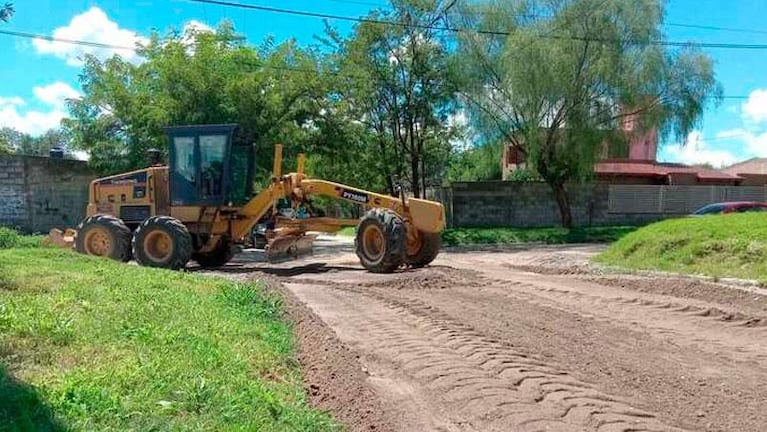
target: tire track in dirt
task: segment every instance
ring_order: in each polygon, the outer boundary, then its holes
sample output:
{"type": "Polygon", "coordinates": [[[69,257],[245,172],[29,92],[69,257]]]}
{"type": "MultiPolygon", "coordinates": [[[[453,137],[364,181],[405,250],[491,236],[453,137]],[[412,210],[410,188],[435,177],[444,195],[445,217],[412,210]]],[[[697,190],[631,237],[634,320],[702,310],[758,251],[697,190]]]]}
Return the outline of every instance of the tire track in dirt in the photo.
{"type": "Polygon", "coordinates": [[[484,335],[423,301],[410,299],[404,300],[355,284],[301,278],[291,280],[286,286],[299,296],[318,305],[317,297],[326,297],[325,305],[331,297],[335,307],[345,311],[344,317],[357,334],[355,342],[362,352],[372,352],[379,361],[383,360],[398,373],[403,373],[424,388],[452,419],[451,429],[460,430],[567,431],[677,431],[682,430],[665,424],[653,414],[636,409],[631,402],[605,394],[591,384],[580,381],[543,358],[532,357],[527,353],[484,335]]]}
{"type": "Polygon", "coordinates": [[[569,285],[579,284],[583,286],[588,283],[571,281],[562,277],[557,285],[549,278],[546,282],[530,283],[517,280],[505,280],[478,276],[486,289],[511,298],[523,300],[535,305],[566,311],[578,310],[580,316],[602,322],[630,327],[639,326],[652,329],[659,333],[674,336],[683,343],[693,344],[715,354],[724,355],[734,354],[737,360],[762,363],[767,359],[767,346],[761,342],[767,337],[767,317],[759,315],[730,311],[693,301],[680,301],[651,295],[637,296],[622,294],[592,294],[565,288],[569,285]]]}

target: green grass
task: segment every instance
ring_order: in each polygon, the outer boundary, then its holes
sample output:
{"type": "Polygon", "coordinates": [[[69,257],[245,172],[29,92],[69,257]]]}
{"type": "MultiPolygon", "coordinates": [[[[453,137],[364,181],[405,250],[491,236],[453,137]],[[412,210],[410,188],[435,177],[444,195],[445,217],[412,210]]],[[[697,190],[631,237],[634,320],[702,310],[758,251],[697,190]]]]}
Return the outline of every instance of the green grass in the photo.
{"type": "Polygon", "coordinates": [[[337,430],[337,426],[326,414],[309,409],[303,389],[290,326],[282,319],[280,300],[255,283],[236,283],[216,278],[132,266],[52,248],[0,249],[0,431],[73,430],[128,431],[192,430],[241,431],[314,431],[337,430]]]}
{"type": "MultiPolygon", "coordinates": [[[[450,228],[442,232],[442,244],[449,246],[468,245],[540,243],[552,244],[579,243],[612,242],[637,229],[637,227],[586,227],[570,229],[557,228],[450,228]]],[[[355,227],[346,227],[339,231],[338,235],[353,237],[355,233],[355,227]]]]}
{"type": "Polygon", "coordinates": [[[0,249],[6,249],[24,247],[35,247],[40,246],[43,236],[38,236],[22,235],[12,229],[4,227],[0,227],[0,249]]]}
{"type": "Polygon", "coordinates": [[[595,262],[633,269],[658,270],[703,275],[715,277],[731,277],[767,281],[767,215],[756,213],[692,218],[683,218],[664,221],[650,225],[624,237],[595,258],[595,262]]]}
{"type": "Polygon", "coordinates": [[[584,227],[571,229],[557,228],[459,228],[447,229],[442,233],[442,240],[445,245],[500,244],[537,243],[556,244],[577,243],[612,242],[633,231],[637,227],[584,227]]]}

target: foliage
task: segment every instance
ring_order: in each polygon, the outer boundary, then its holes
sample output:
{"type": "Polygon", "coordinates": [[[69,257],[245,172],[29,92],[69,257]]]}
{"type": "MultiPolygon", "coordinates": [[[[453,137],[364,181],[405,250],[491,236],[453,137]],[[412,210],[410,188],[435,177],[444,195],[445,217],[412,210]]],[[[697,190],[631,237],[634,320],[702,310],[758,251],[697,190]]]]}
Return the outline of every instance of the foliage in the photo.
{"type": "Polygon", "coordinates": [[[446,120],[456,109],[448,61],[447,46],[442,34],[430,27],[444,21],[447,10],[444,2],[429,0],[398,0],[393,2],[391,9],[373,11],[367,20],[357,25],[351,38],[345,40],[330,28],[324,41],[333,51],[328,61],[337,72],[334,76],[331,97],[338,102],[333,108],[336,115],[359,128],[364,140],[356,155],[366,152],[375,158],[369,165],[371,173],[384,180],[390,194],[396,194],[395,186],[399,181],[418,198],[428,185],[441,184],[450,147],[449,142],[455,131],[446,120]],[[376,21],[394,22],[398,25],[379,25],[376,21]]]}
{"type": "Polygon", "coordinates": [[[55,147],[61,148],[66,156],[72,157],[72,149],[69,143],[69,138],[65,131],[58,129],[51,129],[39,136],[35,137],[8,127],[0,128],[0,154],[5,153],[14,153],[23,155],[38,156],[48,156],[51,149],[55,147]]]}
{"type": "Polygon", "coordinates": [[[565,243],[603,243],[615,241],[635,230],[636,227],[578,227],[570,229],[562,228],[458,228],[446,229],[442,235],[443,243],[447,245],[507,244],[532,243],[560,244],[565,243]]]}
{"type": "Polygon", "coordinates": [[[42,238],[41,236],[35,236],[23,235],[12,229],[0,226],[0,249],[40,247],[42,238]]]}
{"type": "Polygon", "coordinates": [[[499,141],[454,152],[451,156],[448,171],[447,179],[450,181],[477,181],[502,180],[502,164],[503,146],[499,141]]]}
{"type": "Polygon", "coordinates": [[[0,251],[0,376],[0,429],[21,430],[224,430],[323,431],[337,429],[328,416],[309,408],[296,363],[290,327],[281,317],[281,302],[258,283],[235,283],[223,279],[131,266],[58,249],[43,248],[0,251]]]}
{"type": "Polygon", "coordinates": [[[661,139],[668,137],[683,138],[699,121],[706,103],[721,92],[715,80],[712,59],[693,46],[673,49],[655,42],[664,40],[662,29],[663,5],[661,1],[605,0],[517,0],[502,2],[489,0],[465,4],[458,19],[460,26],[483,30],[460,33],[455,69],[461,72],[462,96],[470,106],[473,122],[486,139],[500,140],[520,148],[528,162],[553,189],[559,205],[563,226],[572,224],[569,202],[564,186],[568,182],[587,179],[606,142],[612,147],[626,147],[628,126],[638,133],[656,128],[661,139]]]}
{"type": "Polygon", "coordinates": [[[270,39],[256,48],[247,45],[228,22],[223,22],[215,32],[199,31],[188,33],[171,32],[163,37],[155,31],[148,46],[139,50],[144,61],[136,66],[116,56],[101,62],[92,55],[86,58],[81,80],[84,96],[70,104],[72,119],[64,121],[76,147],[90,151],[92,165],[105,172],[118,172],[145,166],[146,150],[152,147],[168,151],[163,128],[172,125],[215,123],[238,123],[242,129],[237,139],[257,145],[257,173],[261,179],[266,179],[270,173],[274,142],[284,143],[288,163],[302,150],[307,150],[308,137],[315,133],[310,121],[321,108],[317,102],[324,94],[314,70],[317,64],[312,53],[298,48],[292,40],[276,46],[270,39]]]}
{"type": "Polygon", "coordinates": [[[596,262],[635,269],[659,270],[697,274],[720,277],[748,278],[767,282],[767,219],[762,213],[744,213],[728,215],[715,215],[700,217],[688,217],[663,221],[645,227],[623,238],[597,257],[596,262]]]}
{"type": "Polygon", "coordinates": [[[0,21],[7,22],[8,22],[14,13],[15,11],[13,4],[14,3],[6,3],[1,7],[0,8],[0,21]]]}

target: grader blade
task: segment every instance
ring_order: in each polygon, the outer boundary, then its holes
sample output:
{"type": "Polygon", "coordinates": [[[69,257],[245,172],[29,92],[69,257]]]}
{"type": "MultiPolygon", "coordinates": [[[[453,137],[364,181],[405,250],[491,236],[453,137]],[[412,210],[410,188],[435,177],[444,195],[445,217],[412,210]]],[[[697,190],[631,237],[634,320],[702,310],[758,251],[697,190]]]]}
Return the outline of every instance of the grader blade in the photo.
{"type": "Polygon", "coordinates": [[[313,246],[316,235],[305,235],[288,235],[277,237],[269,241],[265,250],[267,260],[271,263],[283,262],[298,258],[302,256],[311,255],[313,252],[313,246]]]}
{"type": "Polygon", "coordinates": [[[74,244],[75,240],[76,231],[72,229],[68,229],[64,231],[54,228],[49,231],[49,234],[42,239],[42,244],[46,246],[52,246],[62,248],[72,248],[74,244]]]}

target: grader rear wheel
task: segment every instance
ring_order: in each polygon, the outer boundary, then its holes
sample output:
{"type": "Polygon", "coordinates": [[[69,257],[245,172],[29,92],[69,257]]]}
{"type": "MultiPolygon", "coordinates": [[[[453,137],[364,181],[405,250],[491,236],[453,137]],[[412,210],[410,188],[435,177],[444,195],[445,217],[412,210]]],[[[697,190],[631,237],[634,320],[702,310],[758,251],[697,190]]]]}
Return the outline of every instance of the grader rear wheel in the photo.
{"type": "Polygon", "coordinates": [[[172,217],[164,216],[155,216],[147,219],[137,228],[132,241],[133,253],[138,263],[143,266],[154,267],[176,270],[183,268],[191,258],[193,248],[191,235],[185,225],[172,217]]]}
{"type": "Polygon", "coordinates": [[[77,235],[75,241],[75,250],[83,254],[106,257],[119,261],[126,262],[131,259],[131,250],[130,246],[131,238],[131,231],[125,225],[122,220],[110,215],[100,214],[88,217],[81,222],[77,228],[77,235]]]}
{"type": "Polygon", "coordinates": [[[362,264],[368,271],[376,273],[390,273],[398,269],[403,263],[405,259],[405,251],[406,243],[404,222],[395,212],[382,209],[372,209],[366,214],[359,223],[355,240],[356,253],[362,264]]]}
{"type": "Polygon", "coordinates": [[[418,235],[418,241],[414,248],[408,248],[408,251],[406,261],[411,267],[418,268],[423,267],[431,263],[436,258],[439,253],[441,245],[441,237],[439,233],[427,233],[419,230],[418,235]]]}

